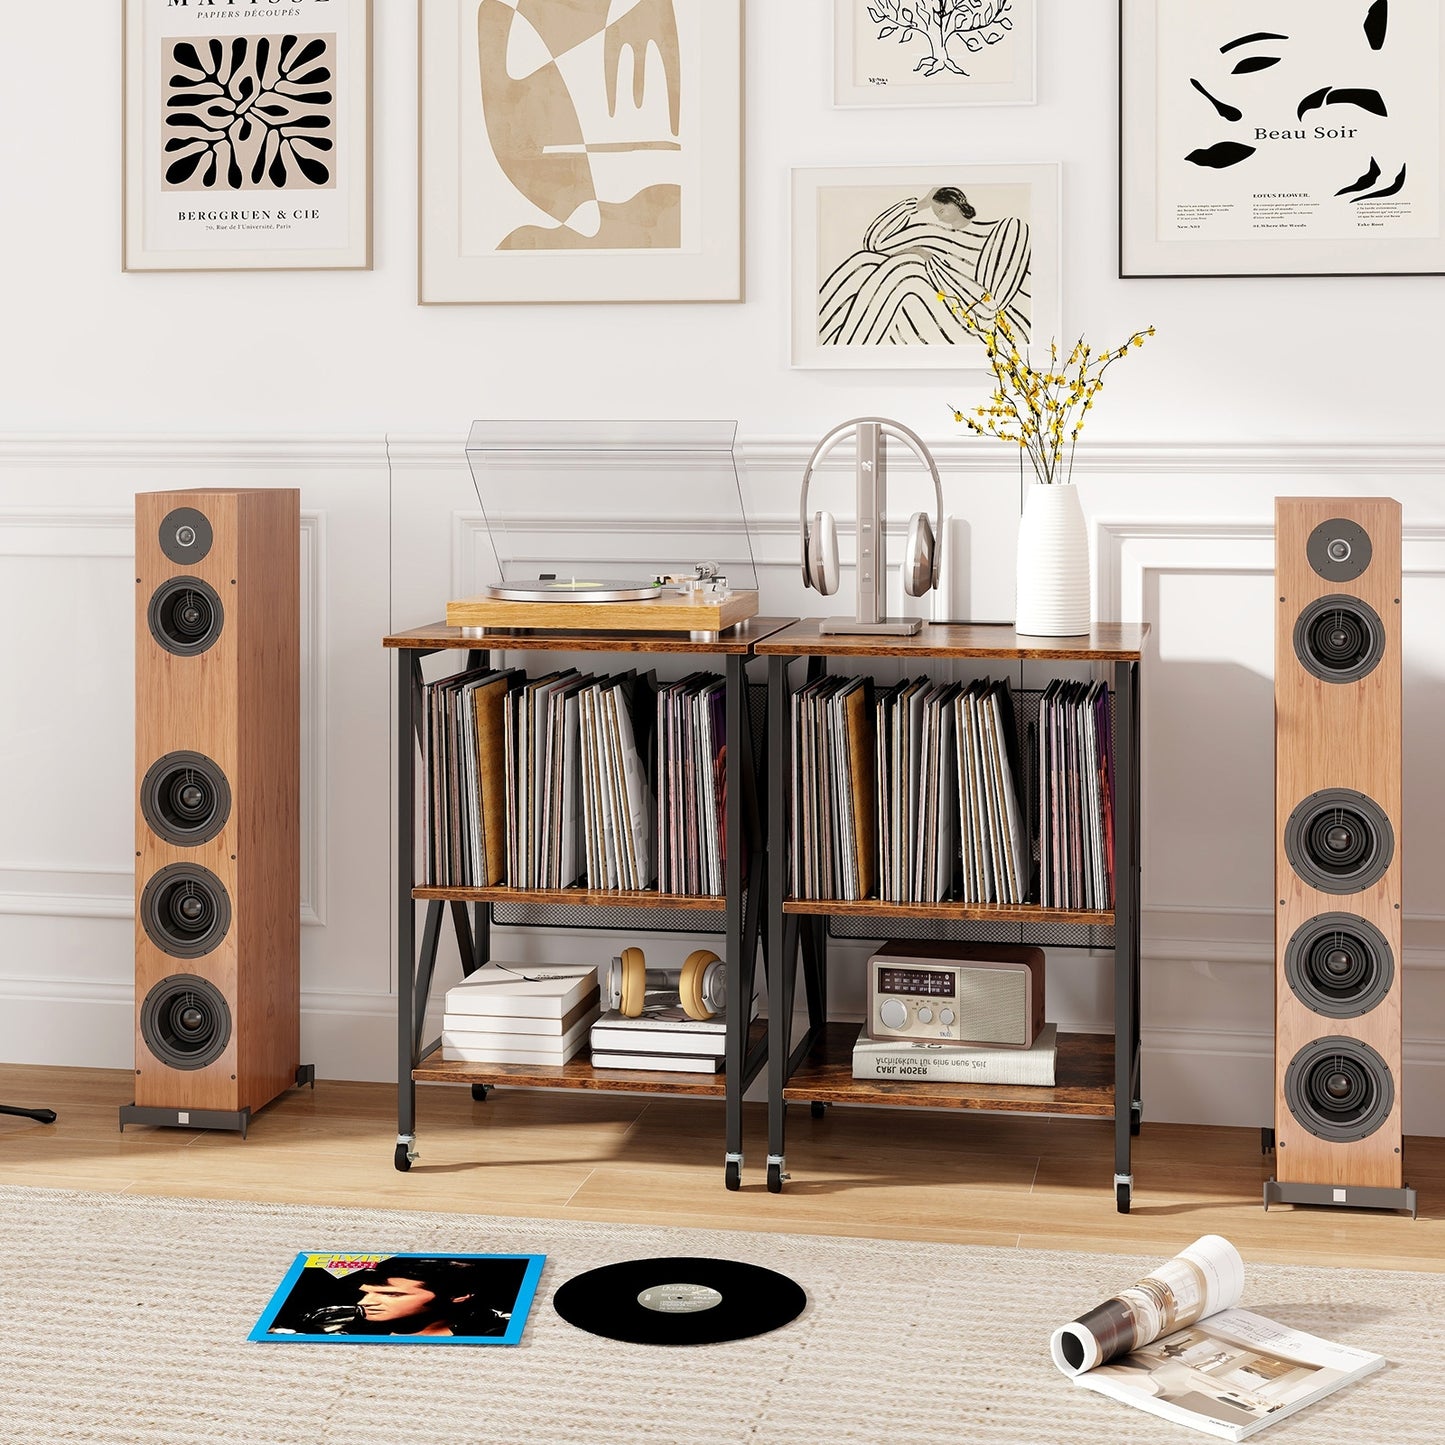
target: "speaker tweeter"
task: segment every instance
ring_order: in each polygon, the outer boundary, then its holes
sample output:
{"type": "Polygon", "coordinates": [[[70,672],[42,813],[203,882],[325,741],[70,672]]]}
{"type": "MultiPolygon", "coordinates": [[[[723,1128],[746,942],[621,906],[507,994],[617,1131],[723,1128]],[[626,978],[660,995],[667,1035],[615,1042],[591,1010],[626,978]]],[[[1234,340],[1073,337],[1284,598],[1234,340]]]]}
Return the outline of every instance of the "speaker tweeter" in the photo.
{"type": "Polygon", "coordinates": [[[1318,576],[1334,582],[1352,582],[1369,568],[1373,554],[1373,545],[1368,531],[1352,519],[1335,517],[1325,521],[1312,529],[1306,544],[1306,554],[1309,564],[1318,576]]]}

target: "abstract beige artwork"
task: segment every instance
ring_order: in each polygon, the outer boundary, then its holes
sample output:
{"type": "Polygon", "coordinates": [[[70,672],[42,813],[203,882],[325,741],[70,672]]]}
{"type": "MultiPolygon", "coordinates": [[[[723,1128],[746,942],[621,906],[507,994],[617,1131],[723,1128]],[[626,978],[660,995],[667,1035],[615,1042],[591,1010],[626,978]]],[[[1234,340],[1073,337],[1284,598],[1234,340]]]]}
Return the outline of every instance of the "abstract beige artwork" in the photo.
{"type": "Polygon", "coordinates": [[[668,157],[680,152],[681,62],[674,0],[641,0],[610,24],[611,0],[480,0],[477,12],[480,93],[488,138],[505,177],[554,223],[521,225],[499,241],[499,249],[589,248],[626,249],[675,248],[681,244],[681,184],[666,180],[668,157]],[[517,77],[508,71],[518,53],[538,63],[517,77]],[[603,114],[588,114],[588,103],[597,101],[599,77],[606,105],[603,114]],[[640,185],[633,194],[615,199],[608,194],[609,179],[615,188],[640,185]],[[601,60],[600,76],[588,73],[594,60],[601,60]]]}
{"type": "Polygon", "coordinates": [[[740,299],[740,0],[421,0],[423,158],[421,300],[433,301],[740,299]]]}

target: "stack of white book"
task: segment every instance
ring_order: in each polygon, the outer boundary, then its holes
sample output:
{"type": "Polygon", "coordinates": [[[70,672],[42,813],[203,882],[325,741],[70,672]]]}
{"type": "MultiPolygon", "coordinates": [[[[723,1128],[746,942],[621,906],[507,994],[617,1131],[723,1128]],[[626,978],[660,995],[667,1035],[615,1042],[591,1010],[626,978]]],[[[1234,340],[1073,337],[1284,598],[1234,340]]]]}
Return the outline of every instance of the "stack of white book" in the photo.
{"type": "Polygon", "coordinates": [[[588,1031],[599,1012],[599,985],[596,967],[573,965],[558,966],[490,963],[447,991],[442,1036],[442,1060],[473,1063],[564,1064],[582,1050],[588,1039],[588,1031]]]}
{"type": "Polygon", "coordinates": [[[593,1067],[715,1074],[724,1070],[727,1021],[723,1012],[706,1021],[687,1018],[675,993],[648,990],[641,1016],[628,1017],[615,1010],[604,1013],[591,1025],[590,1036],[593,1067]]]}
{"type": "Polygon", "coordinates": [[[852,1075],[855,1079],[999,1084],[1054,1085],[1057,1048],[1057,1028],[1050,1022],[1039,1031],[1029,1049],[872,1040],[861,1031],[852,1054],[852,1075]]]}

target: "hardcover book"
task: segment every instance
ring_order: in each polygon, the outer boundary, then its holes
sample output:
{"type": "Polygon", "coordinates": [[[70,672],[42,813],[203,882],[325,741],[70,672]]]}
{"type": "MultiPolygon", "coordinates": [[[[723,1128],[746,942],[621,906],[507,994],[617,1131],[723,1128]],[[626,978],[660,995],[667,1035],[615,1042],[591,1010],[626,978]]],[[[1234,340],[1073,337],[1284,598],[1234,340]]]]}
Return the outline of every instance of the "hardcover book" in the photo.
{"type": "Polygon", "coordinates": [[[447,1014],[472,1014],[561,1020],[589,993],[599,990],[596,966],[572,965],[530,965],[493,962],[447,990],[445,1008],[447,1014]]]}
{"type": "Polygon", "coordinates": [[[852,1051],[852,1077],[859,1079],[934,1081],[1054,1086],[1057,1049],[1057,1026],[1049,1023],[1039,1031],[1031,1048],[971,1048],[948,1044],[910,1043],[870,1040],[861,1034],[852,1051]]]}

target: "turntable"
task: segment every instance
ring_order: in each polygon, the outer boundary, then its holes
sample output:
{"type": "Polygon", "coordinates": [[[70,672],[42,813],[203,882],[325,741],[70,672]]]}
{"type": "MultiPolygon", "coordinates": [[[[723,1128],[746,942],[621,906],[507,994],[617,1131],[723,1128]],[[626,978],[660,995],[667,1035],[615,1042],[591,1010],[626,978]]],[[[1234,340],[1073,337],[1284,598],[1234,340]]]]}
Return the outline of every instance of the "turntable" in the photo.
{"type": "Polygon", "coordinates": [[[446,622],[472,635],[511,630],[675,633],[707,641],[758,613],[755,566],[743,511],[733,445],[736,423],[548,422],[476,422],[466,447],[490,551],[493,580],[447,605],[446,622]],[[689,555],[720,557],[679,570],[649,572],[650,561],[672,561],[689,555]]]}

